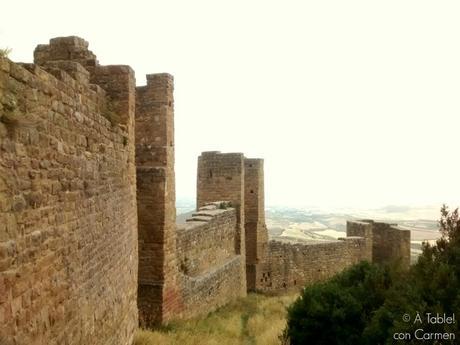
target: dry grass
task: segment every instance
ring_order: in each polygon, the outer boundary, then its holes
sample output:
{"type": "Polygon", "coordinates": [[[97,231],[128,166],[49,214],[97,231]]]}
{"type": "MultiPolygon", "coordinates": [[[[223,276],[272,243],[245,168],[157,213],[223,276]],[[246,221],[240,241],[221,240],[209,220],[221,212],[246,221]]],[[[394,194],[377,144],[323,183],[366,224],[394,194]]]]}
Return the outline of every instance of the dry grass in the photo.
{"type": "Polygon", "coordinates": [[[134,345],[236,345],[241,344],[262,345],[280,345],[278,338],[285,326],[286,307],[294,301],[297,296],[293,294],[289,295],[272,297],[258,294],[251,294],[246,298],[240,299],[204,317],[185,321],[176,322],[156,331],[138,330],[134,345]]]}
{"type": "Polygon", "coordinates": [[[5,58],[7,58],[11,52],[11,49],[9,48],[0,48],[0,57],[5,58]]]}

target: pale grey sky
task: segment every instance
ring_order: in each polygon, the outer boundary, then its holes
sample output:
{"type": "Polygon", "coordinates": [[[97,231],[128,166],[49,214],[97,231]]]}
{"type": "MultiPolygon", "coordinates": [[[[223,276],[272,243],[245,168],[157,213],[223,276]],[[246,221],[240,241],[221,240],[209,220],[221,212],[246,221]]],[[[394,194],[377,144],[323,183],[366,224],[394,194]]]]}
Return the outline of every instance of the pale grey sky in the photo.
{"type": "Polygon", "coordinates": [[[143,84],[145,73],[169,72],[175,76],[177,195],[195,197],[196,157],[204,150],[240,151],[251,157],[265,157],[266,200],[268,204],[371,207],[393,204],[437,204],[448,201],[452,206],[460,204],[459,116],[460,112],[460,1],[391,0],[383,1],[287,1],[87,1],[69,2],[44,0],[27,2],[15,0],[3,5],[0,26],[0,47],[12,47],[12,60],[31,62],[34,46],[57,36],[77,35],[86,39],[102,64],[129,64],[135,69],[138,84],[143,84]]]}

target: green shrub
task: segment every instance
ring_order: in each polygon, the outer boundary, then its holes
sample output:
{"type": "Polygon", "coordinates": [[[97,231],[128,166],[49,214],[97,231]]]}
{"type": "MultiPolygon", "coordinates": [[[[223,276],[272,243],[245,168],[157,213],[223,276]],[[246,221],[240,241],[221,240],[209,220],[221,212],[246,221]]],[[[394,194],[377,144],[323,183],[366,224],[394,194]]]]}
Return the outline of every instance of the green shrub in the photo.
{"type": "Polygon", "coordinates": [[[11,52],[11,49],[9,48],[0,48],[0,57],[5,58],[7,58],[11,52]]]}
{"type": "Polygon", "coordinates": [[[315,338],[315,344],[360,344],[363,331],[372,316],[372,312],[384,304],[386,292],[394,280],[394,276],[389,267],[380,266],[366,262],[362,262],[343,272],[327,282],[312,285],[305,288],[299,298],[288,310],[288,323],[285,334],[290,340],[291,345],[308,343],[315,338]]]}

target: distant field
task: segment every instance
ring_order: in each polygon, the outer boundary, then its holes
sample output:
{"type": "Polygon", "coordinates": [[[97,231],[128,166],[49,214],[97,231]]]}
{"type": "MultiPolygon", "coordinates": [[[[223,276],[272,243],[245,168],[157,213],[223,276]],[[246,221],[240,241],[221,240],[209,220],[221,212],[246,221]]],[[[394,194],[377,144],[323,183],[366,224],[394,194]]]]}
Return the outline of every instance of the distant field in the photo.
{"type": "Polygon", "coordinates": [[[437,216],[439,217],[439,207],[416,208],[406,207],[397,207],[393,206],[374,210],[355,210],[351,209],[335,210],[303,209],[281,208],[279,207],[267,209],[266,220],[269,231],[270,238],[282,241],[302,243],[303,242],[307,243],[315,241],[323,241],[334,240],[340,237],[346,237],[346,220],[372,219],[396,224],[411,231],[411,262],[415,263],[421,252],[421,243],[425,241],[433,243],[441,236],[438,230],[437,216]]]}
{"type": "Polygon", "coordinates": [[[242,298],[203,317],[174,323],[155,331],[139,330],[136,336],[134,345],[237,345],[241,344],[262,345],[271,345],[280,344],[279,337],[286,324],[286,307],[294,301],[297,295],[273,296],[268,296],[257,294],[249,294],[247,298],[242,298]]]}

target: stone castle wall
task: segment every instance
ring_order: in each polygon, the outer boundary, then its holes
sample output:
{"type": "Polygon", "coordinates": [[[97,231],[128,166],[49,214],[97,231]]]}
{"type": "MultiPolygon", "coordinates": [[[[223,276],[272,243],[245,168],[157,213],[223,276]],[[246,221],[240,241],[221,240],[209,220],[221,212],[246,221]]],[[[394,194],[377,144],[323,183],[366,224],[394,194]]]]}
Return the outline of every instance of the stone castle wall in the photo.
{"type": "Polygon", "coordinates": [[[262,278],[260,290],[272,292],[278,292],[295,288],[302,288],[303,286],[329,278],[363,259],[362,252],[365,245],[365,239],[361,237],[351,237],[341,240],[321,243],[303,244],[296,244],[273,241],[269,241],[269,260],[267,269],[262,274],[262,278]]]}
{"type": "Polygon", "coordinates": [[[134,150],[134,73],[128,66],[98,66],[93,54],[87,50],[87,41],[74,37],[51,40],[49,45],[41,45],[37,50],[35,64],[17,64],[0,57],[0,343],[23,345],[62,344],[131,345],[137,324],[137,227],[134,150]],[[88,71],[77,60],[86,56],[93,56],[92,70],[88,71]]]}
{"type": "Polygon", "coordinates": [[[235,208],[222,209],[222,202],[202,207],[192,217],[187,220],[186,224],[178,229],[178,241],[177,252],[183,291],[183,300],[184,306],[183,317],[190,317],[207,313],[245,294],[245,287],[242,283],[246,278],[241,270],[244,260],[242,256],[236,253],[235,243],[239,230],[235,208]]]}
{"type": "Polygon", "coordinates": [[[363,253],[364,259],[370,261],[374,261],[373,258],[373,229],[372,224],[366,222],[358,221],[347,221],[346,226],[346,232],[347,236],[354,236],[361,237],[365,239],[365,247],[363,253]]]}
{"type": "Polygon", "coordinates": [[[409,267],[410,263],[410,249],[411,243],[410,234],[410,230],[403,229],[397,226],[397,224],[391,224],[369,220],[363,220],[362,222],[370,224],[372,228],[373,239],[372,240],[372,258],[373,262],[381,263],[398,261],[404,267],[409,267]]]}
{"type": "Polygon", "coordinates": [[[178,228],[178,233],[177,255],[181,272],[190,276],[197,276],[206,272],[216,266],[220,266],[237,255],[235,249],[235,241],[237,230],[236,210],[234,208],[222,209],[217,208],[213,210],[210,206],[203,207],[190,218],[187,221],[185,225],[178,228]]]}
{"type": "Polygon", "coordinates": [[[264,196],[264,175],[262,159],[249,159],[238,153],[221,153],[217,151],[202,152],[198,162],[197,202],[199,206],[212,201],[227,199],[238,205],[245,205],[240,210],[240,219],[244,219],[244,230],[246,265],[246,282],[248,291],[278,292],[299,287],[329,278],[350,266],[364,260],[378,262],[385,262],[399,259],[404,265],[408,265],[410,257],[410,232],[388,224],[369,221],[359,221],[347,222],[347,237],[334,241],[295,244],[268,240],[268,233],[265,223],[264,196]],[[241,182],[244,186],[244,194],[241,193],[241,182]]]}
{"type": "Polygon", "coordinates": [[[35,64],[17,64],[0,57],[0,345],[51,344],[131,345],[137,325],[149,326],[206,313],[252,291],[278,292],[328,278],[360,260],[383,262],[398,260],[407,266],[410,258],[410,232],[391,225],[369,221],[347,223],[347,238],[329,242],[302,245],[269,241],[265,222],[263,159],[246,159],[242,153],[203,152],[198,160],[197,183],[197,211],[184,226],[176,226],[174,152],[174,116],[173,77],[168,74],[149,74],[145,86],[135,87],[134,73],[128,65],[101,66],[83,39],[76,37],[51,39],[49,44],[38,46],[34,53],[35,64]]]}

